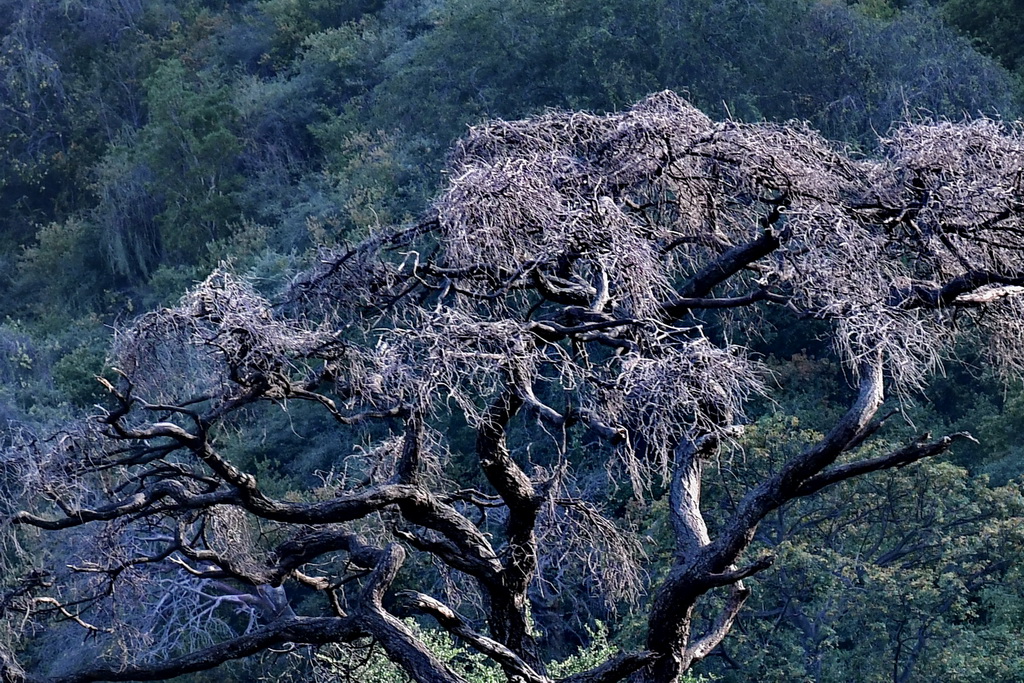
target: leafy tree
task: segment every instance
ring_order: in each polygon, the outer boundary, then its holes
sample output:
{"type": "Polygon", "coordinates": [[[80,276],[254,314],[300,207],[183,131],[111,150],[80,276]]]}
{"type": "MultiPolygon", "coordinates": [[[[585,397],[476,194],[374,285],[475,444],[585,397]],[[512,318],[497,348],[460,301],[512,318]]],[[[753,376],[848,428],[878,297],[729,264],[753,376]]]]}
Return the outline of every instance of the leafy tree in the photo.
{"type": "Polygon", "coordinates": [[[72,122],[78,113],[73,81],[62,62],[59,45],[62,33],[54,26],[53,15],[43,4],[7,2],[0,4],[0,113],[0,207],[5,225],[3,241],[15,247],[31,238],[34,222],[58,219],[51,208],[60,203],[61,190],[73,174],[71,161],[73,136],[70,131],[72,122]]]}
{"type": "Polygon", "coordinates": [[[581,5],[569,2],[466,0],[446,3],[431,15],[431,28],[414,37],[385,64],[368,100],[374,126],[440,134],[442,145],[461,134],[461,127],[486,116],[519,117],[551,106],[613,111],[657,88],[685,89],[701,109],[747,120],[796,118],[807,120],[827,134],[869,146],[892,122],[918,111],[960,119],[964,112],[1013,115],[1012,85],[1006,73],[974,51],[925,6],[882,17],[841,3],[781,0],[673,2],[669,0],[630,0],[581,5]]]}
{"type": "MultiPolygon", "coordinates": [[[[9,648],[3,659],[5,678],[44,681],[160,679],[202,670],[291,643],[296,665],[316,667],[304,646],[375,646],[418,681],[464,681],[396,612],[428,619],[498,665],[509,679],[548,682],[549,647],[533,616],[549,594],[574,592],[642,613],[641,644],[560,681],[676,681],[723,642],[751,593],[746,581],[779,558],[807,564],[798,551],[759,552],[753,541],[770,516],[837,483],[945,453],[959,436],[917,436],[900,445],[877,439],[885,396],[925,385],[938,357],[959,338],[977,338],[1008,371],[1021,366],[1021,205],[1015,200],[1024,154],[1022,135],[992,122],[903,126],[891,134],[877,160],[852,159],[804,125],[716,123],[667,91],[614,116],[562,113],[477,127],[453,151],[448,187],[418,225],[379,231],[361,244],[327,253],[273,305],[239,277],[218,271],[175,306],[148,314],[118,333],[112,362],[121,372],[105,412],[50,439],[15,439],[4,452],[10,534],[36,529],[61,536],[55,561],[12,583],[2,603],[8,649],[21,634],[59,638],[79,627],[91,635],[87,661],[43,658],[26,674],[9,648]],[[767,390],[757,363],[727,332],[756,326],[765,307],[819,320],[858,387],[826,431],[811,438],[792,431],[782,457],[729,464],[754,474],[720,515],[700,495],[716,469],[708,466],[740,428],[747,399],[767,390]],[[262,470],[232,456],[254,441],[232,437],[260,405],[299,403],[322,416],[315,430],[335,436],[341,450],[329,469],[305,473],[306,488],[278,491],[262,470]],[[662,568],[645,580],[645,545],[613,506],[617,498],[637,510],[655,503],[667,509],[662,568]]],[[[958,581],[998,560],[984,544],[958,581]]],[[[909,576],[878,558],[872,554],[880,583],[909,576]]],[[[945,599],[913,584],[902,593],[912,602],[945,599]]],[[[854,534],[889,543],[875,527],[854,534]]]]}
{"type": "MultiPolygon", "coordinates": [[[[971,479],[965,471],[948,463],[927,462],[910,470],[852,481],[777,511],[758,528],[756,543],[780,557],[778,571],[765,572],[738,625],[739,634],[720,649],[720,656],[710,667],[722,681],[850,680],[853,670],[858,681],[1013,680],[1019,676],[1022,662],[1019,656],[989,656],[1019,628],[1011,606],[1020,604],[1021,529],[1024,500],[1018,486],[989,488],[983,478],[971,479]]],[[[720,487],[741,489],[775,468],[786,455],[821,438],[812,430],[797,431],[798,418],[773,414],[748,427],[740,441],[750,467],[739,469],[726,466],[731,477],[717,478],[707,496],[723,499],[722,508],[732,509],[720,487]]],[[[890,447],[882,441],[872,447],[879,453],[890,447]]]]}
{"type": "MultiPolygon", "coordinates": [[[[873,143],[874,131],[886,131],[892,122],[923,112],[925,116],[947,116],[954,119],[976,114],[1013,116],[1018,110],[1011,96],[1013,86],[1007,76],[957,38],[935,13],[921,6],[887,19],[878,19],[833,3],[817,3],[803,17],[798,36],[789,38],[781,72],[781,88],[758,90],[760,111],[771,118],[795,117],[808,120],[828,135],[848,138],[869,149],[873,143]]],[[[774,67],[761,60],[761,76],[765,79],[780,78],[769,71],[774,67]]],[[[750,73],[759,73],[757,66],[750,65],[750,73]]]]}
{"type": "Polygon", "coordinates": [[[37,244],[24,250],[18,264],[18,285],[25,300],[30,301],[38,307],[36,314],[40,319],[47,314],[67,316],[88,311],[95,305],[95,299],[102,292],[103,273],[94,266],[101,256],[95,226],[73,218],[63,223],[44,226],[37,233],[37,244]]]}
{"type": "Polygon", "coordinates": [[[230,221],[237,215],[234,197],[241,179],[238,173],[237,158],[240,151],[238,140],[232,129],[236,112],[230,102],[226,84],[215,74],[192,74],[179,60],[170,60],[159,67],[147,83],[149,112],[149,123],[140,133],[138,142],[143,158],[155,177],[148,190],[163,198],[162,212],[156,217],[161,229],[161,242],[168,253],[170,263],[195,261],[195,248],[226,235],[230,221]]]}
{"type": "Polygon", "coordinates": [[[129,144],[111,146],[96,168],[99,202],[92,212],[99,231],[98,242],[103,251],[108,272],[134,282],[149,275],[159,264],[162,253],[161,235],[157,220],[160,210],[160,198],[149,191],[154,182],[153,173],[148,167],[137,162],[133,157],[133,149],[129,144]]]}
{"type": "Polygon", "coordinates": [[[942,11],[952,24],[977,40],[985,52],[992,54],[1010,70],[1020,72],[1024,50],[1018,38],[1024,26],[1019,7],[1010,0],[982,0],[975,2],[967,2],[963,0],[948,0],[942,4],[942,11]]]}
{"type": "Polygon", "coordinates": [[[0,159],[0,213],[5,225],[5,243],[13,237],[18,245],[27,243],[37,225],[63,221],[88,198],[88,169],[102,153],[102,147],[130,118],[140,90],[133,80],[137,71],[137,23],[143,12],[140,3],[102,0],[85,4],[74,0],[63,3],[0,2],[0,101],[0,138],[4,147],[0,159]]]}
{"type": "Polygon", "coordinates": [[[230,102],[227,85],[213,74],[191,73],[179,59],[163,62],[147,82],[149,119],[144,127],[111,147],[97,168],[99,203],[94,212],[112,271],[134,282],[149,276],[158,265],[192,265],[203,260],[206,244],[225,238],[240,219],[237,195],[242,182],[239,163],[240,143],[232,128],[237,114],[230,102]]]}

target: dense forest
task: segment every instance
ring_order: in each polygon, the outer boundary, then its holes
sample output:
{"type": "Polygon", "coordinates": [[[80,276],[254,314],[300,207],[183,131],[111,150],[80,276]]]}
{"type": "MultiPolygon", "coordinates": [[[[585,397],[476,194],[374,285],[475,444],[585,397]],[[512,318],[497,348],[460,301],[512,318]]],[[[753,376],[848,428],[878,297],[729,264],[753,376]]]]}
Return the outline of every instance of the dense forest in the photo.
{"type": "Polygon", "coordinates": [[[388,0],[0,0],[0,539],[0,675],[7,681],[178,680],[646,682],[1024,681],[1024,452],[1023,271],[1024,65],[1021,15],[1011,0],[388,0]]]}

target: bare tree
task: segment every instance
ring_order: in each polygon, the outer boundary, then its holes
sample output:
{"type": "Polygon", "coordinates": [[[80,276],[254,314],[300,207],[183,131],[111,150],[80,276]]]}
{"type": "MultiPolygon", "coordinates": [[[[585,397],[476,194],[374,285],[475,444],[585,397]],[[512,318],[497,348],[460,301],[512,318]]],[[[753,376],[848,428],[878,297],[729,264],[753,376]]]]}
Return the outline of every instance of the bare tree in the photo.
{"type": "Polygon", "coordinates": [[[62,619],[90,632],[96,660],[67,671],[27,673],[6,655],[6,681],[157,680],[268,651],[372,641],[418,682],[462,680],[398,614],[423,616],[501,666],[511,681],[550,682],[529,613],[547,590],[572,588],[647,612],[645,649],[620,654],[566,682],[673,681],[725,639],[749,592],[745,582],[774,558],[745,556],[760,520],[786,502],[844,480],[944,453],[957,436],[922,437],[885,456],[858,457],[859,447],[879,430],[885,395],[920,388],[961,335],[975,335],[1008,373],[1020,369],[1024,336],[1024,202],[1024,137],[992,121],[903,126],[883,141],[878,159],[857,159],[800,124],[715,123],[671,93],[659,93],[619,115],[560,113],[475,127],[453,152],[449,186],[420,225],[382,231],[356,246],[327,254],[274,305],[233,274],[218,271],[173,308],[149,313],[119,332],[112,358],[121,375],[107,412],[46,439],[17,438],[4,452],[10,514],[7,540],[13,549],[35,530],[60,533],[63,555],[10,589],[1,603],[10,638],[62,619]],[[767,389],[764,373],[746,349],[727,340],[757,327],[771,306],[784,315],[823,321],[857,385],[848,409],[824,437],[749,490],[727,522],[711,531],[702,512],[701,484],[706,468],[742,427],[746,402],[767,389]],[[221,445],[255,419],[258,403],[289,405],[308,403],[339,436],[338,468],[301,496],[274,497],[259,478],[230,461],[221,445]],[[642,539],[601,506],[610,481],[629,487],[637,502],[667,497],[674,540],[669,574],[650,581],[642,539]],[[414,590],[393,588],[403,574],[437,579],[414,590]],[[702,602],[722,609],[708,625],[693,616],[702,602]],[[594,485],[595,453],[605,460],[594,485]]]}

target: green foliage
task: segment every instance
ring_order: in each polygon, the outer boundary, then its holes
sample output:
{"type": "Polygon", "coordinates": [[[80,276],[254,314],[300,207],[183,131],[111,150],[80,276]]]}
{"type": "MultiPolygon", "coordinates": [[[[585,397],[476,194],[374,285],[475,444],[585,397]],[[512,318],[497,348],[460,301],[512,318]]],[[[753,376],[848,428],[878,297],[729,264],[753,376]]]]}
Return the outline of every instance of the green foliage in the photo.
{"type": "Polygon", "coordinates": [[[130,142],[112,145],[95,169],[99,202],[94,211],[95,219],[101,230],[100,243],[103,247],[108,271],[131,281],[142,279],[150,273],[161,257],[160,235],[156,220],[159,209],[158,201],[149,191],[152,181],[152,173],[133,159],[133,148],[130,142]]]}
{"type": "Polygon", "coordinates": [[[16,324],[0,324],[0,419],[6,425],[18,424],[30,419],[43,421],[52,417],[61,398],[54,393],[48,377],[49,357],[47,350],[16,324]]]}
{"type": "Polygon", "coordinates": [[[285,64],[292,59],[295,52],[308,36],[317,32],[335,28],[357,20],[364,15],[380,10],[385,3],[381,0],[259,0],[258,4],[259,10],[272,21],[275,29],[273,50],[267,57],[285,64]]]}
{"type": "Polygon", "coordinates": [[[607,628],[599,621],[594,628],[586,627],[589,644],[581,649],[575,654],[562,660],[550,663],[548,667],[548,672],[551,677],[556,678],[567,677],[593,668],[605,662],[616,654],[616,648],[609,642],[607,628]]]}
{"type": "Polygon", "coordinates": [[[548,106],[611,110],[656,89],[669,88],[685,91],[703,108],[744,118],[805,119],[830,136],[870,144],[875,133],[908,113],[924,110],[933,115],[959,116],[962,111],[1013,111],[1009,80],[945,28],[934,13],[922,8],[894,14],[877,7],[848,8],[845,4],[764,0],[755,3],[707,0],[685,3],[643,0],[581,4],[564,2],[465,0],[447,3],[431,17],[430,28],[389,61],[384,80],[372,88],[373,125],[438,136],[443,142],[458,135],[462,126],[485,117],[520,117],[548,106]]]}
{"type": "Polygon", "coordinates": [[[379,132],[372,134],[361,133],[333,135],[332,127],[329,123],[315,129],[317,136],[332,141],[328,177],[343,220],[343,231],[348,239],[366,233],[370,229],[412,220],[412,211],[426,204],[419,173],[403,148],[397,136],[379,132]]]}
{"type": "MultiPolygon", "coordinates": [[[[858,682],[891,681],[895,672],[909,681],[954,680],[958,681],[1015,680],[1024,659],[1001,651],[998,645],[1020,629],[1024,589],[1019,570],[1024,558],[1024,502],[1019,485],[990,489],[984,479],[970,478],[965,470],[947,463],[926,461],[913,467],[855,480],[793,504],[767,520],[758,531],[759,546],[778,555],[774,569],[759,576],[743,623],[724,648],[740,670],[707,666],[725,681],[848,681],[855,670],[858,682]],[[979,649],[1000,651],[994,658],[979,654],[979,649]]],[[[796,417],[773,416],[749,427],[741,442],[745,468],[735,470],[756,479],[789,454],[816,441],[820,434],[800,429],[796,417]]],[[[863,455],[881,454],[896,446],[879,442],[863,455]]]]}
{"type": "Polygon", "coordinates": [[[163,210],[157,217],[164,248],[171,263],[196,262],[203,244],[226,235],[232,221],[237,220],[236,193],[241,182],[237,167],[237,156],[240,150],[239,142],[232,129],[236,113],[229,100],[230,90],[216,73],[191,73],[182,62],[172,59],[161,65],[146,83],[150,113],[148,124],[140,133],[138,142],[142,159],[155,175],[149,190],[163,199],[163,210]]]}
{"type": "MultiPolygon", "coordinates": [[[[318,665],[341,680],[365,683],[408,683],[408,676],[388,660],[380,649],[373,647],[337,647],[324,648],[315,655],[318,665]]],[[[492,661],[461,643],[445,632],[426,629],[413,620],[407,620],[406,624],[421,637],[433,654],[450,666],[455,673],[471,683],[505,683],[508,679],[500,668],[492,661]]],[[[563,678],[588,670],[606,661],[618,651],[609,643],[607,629],[599,622],[593,629],[587,628],[588,643],[576,653],[562,660],[548,663],[548,674],[553,678],[563,678]]],[[[711,683],[713,679],[687,673],[679,683],[711,683]]]]}
{"type": "Polygon", "coordinates": [[[235,111],[229,101],[229,88],[212,74],[190,72],[177,58],[164,62],[146,82],[150,121],[136,134],[111,148],[98,168],[100,202],[96,217],[104,229],[103,239],[111,269],[134,283],[149,276],[160,263],[176,266],[202,263],[207,242],[225,238],[239,217],[236,195],[243,181],[237,167],[240,144],[231,127],[235,120],[235,111]]]}
{"type": "Polygon", "coordinates": [[[35,315],[41,318],[54,315],[65,316],[85,313],[96,308],[103,288],[109,284],[95,265],[100,258],[96,226],[89,222],[73,218],[61,223],[51,223],[40,228],[36,234],[36,244],[25,249],[18,260],[17,277],[17,288],[26,301],[31,301],[35,308],[35,315]]]}
{"type": "Polygon", "coordinates": [[[0,139],[4,152],[0,159],[0,189],[21,184],[43,190],[51,165],[65,152],[60,140],[62,131],[70,127],[69,117],[74,105],[74,99],[53,42],[57,37],[49,23],[48,11],[40,7],[29,6],[19,7],[14,3],[0,3],[3,32],[0,36],[0,100],[5,104],[0,111],[0,139]]]}
{"type": "Polygon", "coordinates": [[[83,344],[75,348],[55,362],[53,368],[53,377],[56,388],[73,404],[80,407],[87,407],[103,402],[107,392],[96,378],[103,376],[110,382],[117,378],[106,364],[105,339],[101,343],[83,344]]]}
{"type": "Polygon", "coordinates": [[[954,26],[975,38],[983,51],[992,55],[1010,70],[1019,71],[1024,65],[1024,44],[1020,39],[1024,29],[1024,19],[1019,2],[1015,0],[949,0],[942,5],[942,12],[954,26]]]}
{"type": "Polygon", "coordinates": [[[228,244],[243,219],[274,226],[272,250],[282,254],[310,248],[306,216],[332,227],[333,238],[418,214],[435,188],[443,150],[471,124],[489,116],[520,117],[550,106],[611,110],[666,86],[684,91],[705,108],[748,118],[805,118],[831,136],[868,143],[875,130],[884,131],[893,119],[918,109],[954,117],[965,111],[1013,111],[1008,81],[942,26],[936,14],[883,0],[843,3],[711,0],[612,0],[596,3],[472,0],[420,3],[307,0],[213,3],[169,0],[140,7],[106,0],[98,3],[64,2],[60,12],[0,4],[0,13],[9,19],[0,66],[10,106],[0,117],[0,129],[9,130],[0,200],[12,249],[33,241],[39,226],[75,219],[95,226],[112,287],[139,289],[157,269],[215,266],[206,243],[228,244]]]}
{"type": "Polygon", "coordinates": [[[857,0],[851,5],[867,16],[875,19],[890,20],[898,16],[898,8],[894,6],[890,0],[857,0]]]}

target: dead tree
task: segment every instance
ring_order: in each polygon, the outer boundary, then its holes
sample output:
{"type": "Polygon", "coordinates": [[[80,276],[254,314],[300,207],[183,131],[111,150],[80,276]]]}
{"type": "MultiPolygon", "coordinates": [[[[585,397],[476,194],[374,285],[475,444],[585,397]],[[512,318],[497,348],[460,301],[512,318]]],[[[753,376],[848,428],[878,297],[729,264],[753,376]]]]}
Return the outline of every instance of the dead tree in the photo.
{"type": "Polygon", "coordinates": [[[113,403],[102,415],[46,439],[17,439],[5,452],[8,505],[20,506],[5,525],[11,543],[35,529],[58,536],[68,553],[18,586],[3,603],[9,640],[66,619],[91,634],[96,661],[67,672],[23,671],[11,654],[3,658],[6,681],[156,680],[208,668],[274,648],[374,642],[418,682],[451,683],[461,680],[396,613],[419,615],[500,665],[511,681],[550,682],[528,614],[547,567],[575,561],[589,588],[648,612],[646,646],[564,680],[580,683],[675,680],[725,639],[750,590],[744,582],[773,561],[745,554],[761,519],[786,502],[844,480],[944,453],[956,436],[925,436],[883,457],[858,457],[860,446],[877,432],[886,395],[921,388],[961,335],[975,335],[1008,373],[1020,368],[1024,335],[1024,140],[1020,131],[989,121],[902,126],[883,141],[877,159],[857,159],[802,125],[715,122],[671,93],[660,93],[617,115],[553,113],[518,122],[497,121],[474,129],[454,148],[447,187],[422,223],[377,233],[356,246],[326,254],[274,304],[229,272],[217,272],[173,308],[149,313],[118,333],[111,359],[122,379],[108,386],[113,403]],[[745,403],[768,384],[747,350],[705,332],[708,319],[728,331],[760,326],[766,309],[825,324],[857,387],[848,409],[823,438],[748,491],[731,518],[711,533],[702,512],[701,485],[708,464],[743,424],[745,403]],[[220,445],[227,434],[251,428],[255,405],[309,403],[339,435],[363,434],[358,476],[332,477],[306,495],[276,499],[258,477],[229,460],[220,445]],[[641,501],[666,495],[675,539],[670,573],[648,586],[642,544],[576,476],[593,453],[603,453],[605,470],[641,501]],[[463,589],[463,598],[392,588],[412,558],[426,558],[463,589]],[[697,630],[694,609],[714,592],[725,596],[718,618],[697,630]],[[452,462],[472,463],[476,484],[452,481],[452,462]],[[476,433],[473,448],[452,446],[447,435],[460,429],[476,433]]]}

